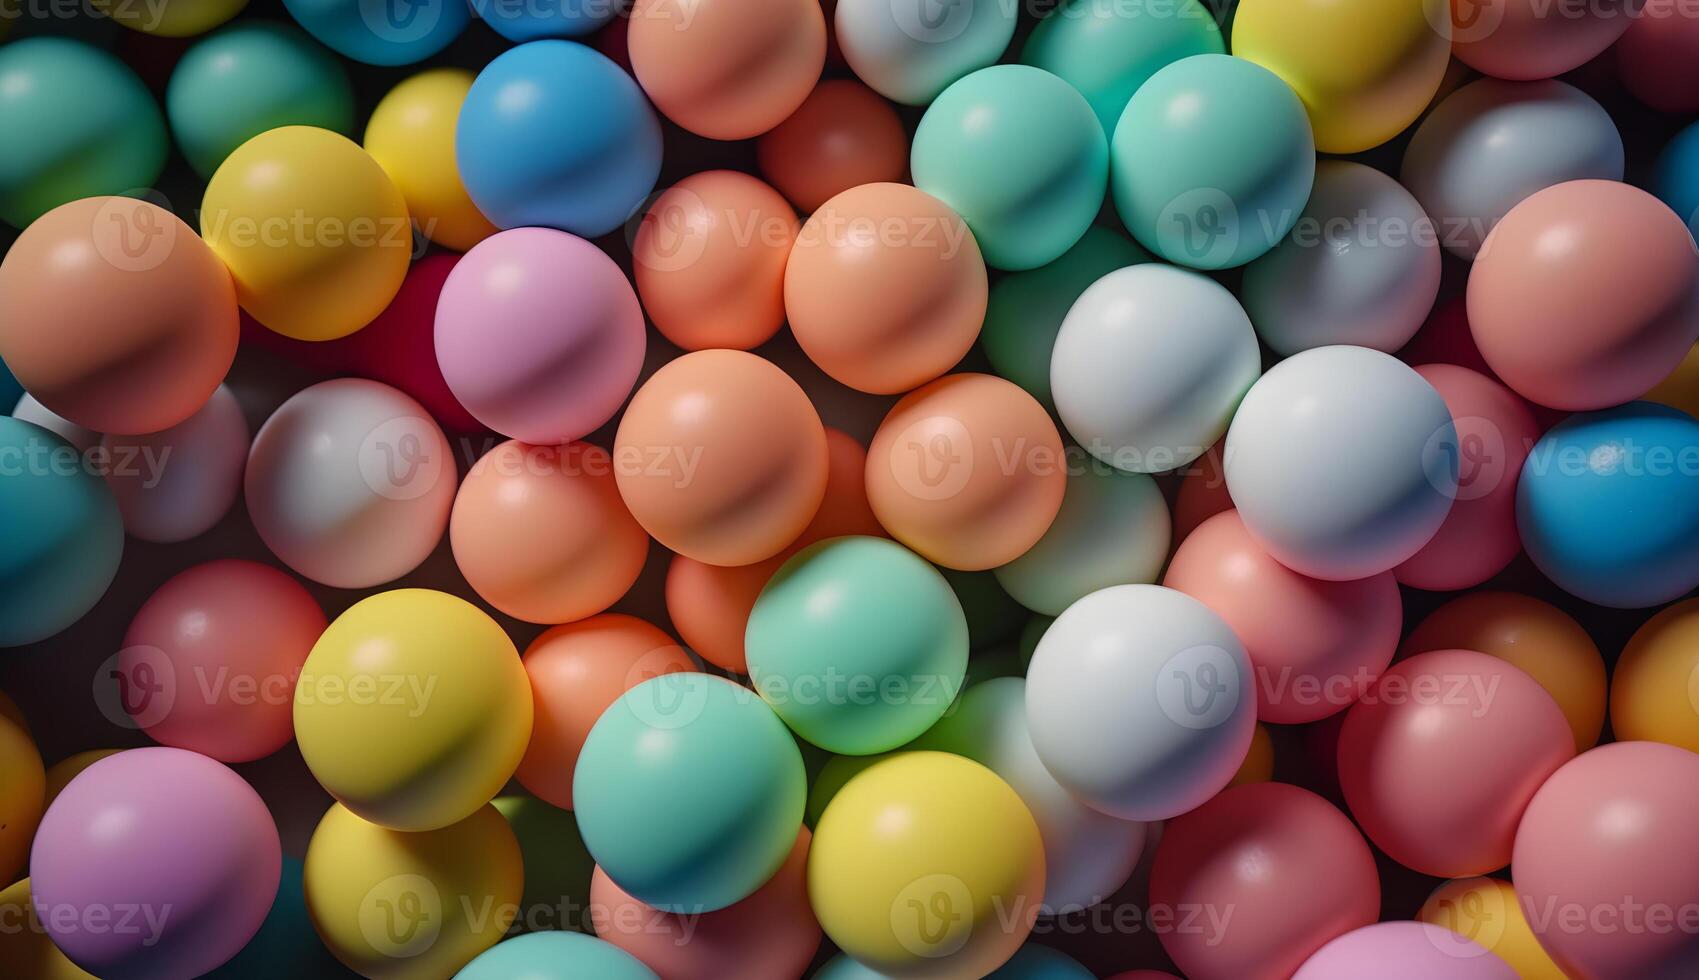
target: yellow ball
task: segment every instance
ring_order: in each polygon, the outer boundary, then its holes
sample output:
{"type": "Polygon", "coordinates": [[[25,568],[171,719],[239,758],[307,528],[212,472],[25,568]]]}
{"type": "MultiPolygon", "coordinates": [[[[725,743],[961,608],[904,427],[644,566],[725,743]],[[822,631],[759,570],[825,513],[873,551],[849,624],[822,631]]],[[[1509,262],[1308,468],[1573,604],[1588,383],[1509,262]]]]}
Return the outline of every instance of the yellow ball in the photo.
{"type": "Polygon", "coordinates": [[[1254,728],[1253,735],[1247,754],[1239,769],[1229,783],[1229,787],[1252,783],[1268,782],[1273,779],[1275,761],[1273,741],[1265,724],[1259,723],[1254,728]]]}
{"type": "Polygon", "coordinates": [[[304,862],[304,890],[310,918],[326,947],[346,965],[367,978],[436,980],[453,974],[502,938],[518,911],[523,888],[521,849],[508,823],[493,806],[484,805],[463,821],[423,833],[401,833],[364,821],[339,804],[325,814],[310,840],[304,862]]]}
{"type": "Polygon", "coordinates": [[[1691,349],[1673,373],[1644,396],[1644,400],[1657,402],[1699,417],[1699,344],[1691,349]]]}
{"type": "Polygon", "coordinates": [[[263,325],[283,335],[302,340],[331,340],[353,333],[381,313],[394,298],[406,274],[413,251],[412,226],[403,194],[371,156],[346,137],[317,127],[291,126],[266,131],[238,147],[216,170],[206,190],[201,217],[202,236],[231,270],[242,307],[263,325]]]}
{"type": "Polygon", "coordinates": [[[896,753],[851,778],[828,804],[815,829],[807,871],[809,897],[822,928],[842,950],[871,969],[892,977],[986,976],[1013,955],[1027,937],[1042,900],[1046,865],[1037,824],[1015,791],[984,766],[953,754],[926,751],[896,753]]]}
{"type": "Polygon", "coordinates": [[[15,881],[24,869],[35,830],[44,810],[45,788],[45,771],[38,749],[27,731],[11,720],[0,717],[0,884],[15,881]]]}
{"type": "Polygon", "coordinates": [[[1699,752],[1699,598],[1666,607],[1639,628],[1624,649],[1613,673],[1610,697],[1610,715],[1618,741],[1640,740],[1657,741],[1699,752]]]}
{"type": "Polygon", "coordinates": [[[30,880],[26,877],[0,891],[0,976],[41,980],[96,980],[93,976],[76,965],[52,942],[38,918],[31,902],[30,880]]]}
{"type": "Polygon", "coordinates": [[[1448,929],[1484,947],[1505,961],[1522,980],[1567,980],[1566,976],[1537,941],[1511,883],[1493,878],[1475,877],[1455,879],[1438,888],[1418,912],[1418,920],[1448,929]]]}
{"type": "Polygon", "coordinates": [[[144,33],[164,37],[186,37],[201,34],[228,21],[246,6],[248,0],[93,0],[94,7],[124,27],[144,33]]]}
{"type": "Polygon", "coordinates": [[[297,740],[306,763],[323,787],[360,817],[397,830],[431,830],[461,821],[492,799],[512,776],[531,736],[533,709],[528,678],[512,641],[493,619],[463,599],[431,590],[405,589],[381,593],[355,604],[330,624],[307,658],[296,688],[293,715],[297,740]]]}
{"type": "Polygon", "coordinates": [[[1232,53],[1274,71],[1296,91],[1309,112],[1317,149],[1329,153],[1355,153],[1384,143],[1413,123],[1433,98],[1442,82],[1450,56],[1450,40],[1435,27],[1449,25],[1448,0],[1241,0],[1232,28],[1232,53]]]}
{"type": "Polygon", "coordinates": [[[47,769],[44,809],[51,804],[70,781],[94,763],[122,751],[121,749],[96,749],[77,753],[56,763],[47,769]]]}
{"type": "Polygon", "coordinates": [[[368,123],[364,138],[365,148],[402,191],[413,219],[422,234],[437,244],[463,252],[499,230],[475,207],[463,185],[456,162],[455,129],[460,109],[474,78],[471,72],[453,68],[440,68],[423,72],[398,84],[379,102],[368,123]]]}
{"type": "Polygon", "coordinates": [[[14,722],[27,733],[31,730],[26,718],[13,699],[2,691],[0,691],[0,716],[14,722]]]}

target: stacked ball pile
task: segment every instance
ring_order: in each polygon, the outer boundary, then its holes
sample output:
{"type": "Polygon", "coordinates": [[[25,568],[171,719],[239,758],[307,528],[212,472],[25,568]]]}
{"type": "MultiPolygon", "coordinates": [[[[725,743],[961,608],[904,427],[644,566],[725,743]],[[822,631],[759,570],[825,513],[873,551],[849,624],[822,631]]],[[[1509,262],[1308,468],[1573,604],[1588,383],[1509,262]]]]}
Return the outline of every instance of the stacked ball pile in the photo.
{"type": "Polygon", "coordinates": [[[0,783],[0,974],[10,977],[745,978],[1286,978],[1629,978],[1699,976],[1699,599],[1699,295],[1699,60],[1699,14],[1680,3],[1394,0],[1105,0],[837,0],[413,0],[0,2],[0,216],[10,228],[0,287],[0,647],[0,783]]]}

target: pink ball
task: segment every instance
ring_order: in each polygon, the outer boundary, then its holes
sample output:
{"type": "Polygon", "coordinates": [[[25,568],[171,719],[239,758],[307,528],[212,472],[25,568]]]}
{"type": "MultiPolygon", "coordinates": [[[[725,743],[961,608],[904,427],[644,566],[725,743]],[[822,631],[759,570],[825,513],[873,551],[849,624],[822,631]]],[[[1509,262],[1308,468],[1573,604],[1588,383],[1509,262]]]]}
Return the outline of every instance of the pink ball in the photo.
{"type": "Polygon", "coordinates": [[[1186,538],[1172,559],[1162,584],[1197,598],[1226,621],[1245,646],[1255,673],[1259,721],[1293,725],[1318,720],[1348,708],[1389,665],[1397,648],[1402,621],[1402,606],[1397,584],[1390,571],[1359,581],[1326,581],[1309,578],[1277,562],[1255,541],[1234,509],[1210,517],[1186,538]]]}
{"type": "Polygon", "coordinates": [[[474,417],[490,429],[529,444],[554,445],[581,439],[611,419],[631,392],[643,363],[646,342],[643,315],[633,287],[613,260],[589,242],[560,230],[518,227],[486,238],[463,256],[447,278],[436,306],[435,353],[450,390],[474,417]]]}
{"type": "Polygon", "coordinates": [[[1434,387],[1448,406],[1456,426],[1459,452],[1459,479],[1455,502],[1436,535],[1416,554],[1393,570],[1399,584],[1441,592],[1477,586],[1503,570],[1522,549],[1515,514],[1516,487],[1523,463],[1542,433],[1532,411],[1522,399],[1493,379],[1469,369],[1446,364],[1428,364],[1415,370],[1434,387]]]}
{"type": "Polygon", "coordinates": [[[1579,67],[1605,51],[1625,32],[1641,0],[1591,0],[1581,3],[1535,0],[1450,0],[1452,15],[1452,49],[1457,58],[1484,74],[1511,80],[1547,79],[1579,67]]]}
{"type": "Polygon", "coordinates": [[[1659,111],[1673,113],[1691,113],[1699,110],[1699,17],[1694,16],[1687,0],[1646,0],[1644,7],[1615,46],[1618,72],[1625,87],[1644,104],[1659,111]]]}
{"type": "Polygon", "coordinates": [[[1534,797],[1517,832],[1513,870],[1515,886],[1541,944],[1570,976],[1612,978],[1675,978],[1699,976],[1699,813],[1699,755],[1657,742],[1625,742],[1605,745],[1582,754],[1552,775],[1534,797]]]}
{"type": "Polygon", "coordinates": [[[272,567],[244,560],[218,560],[195,566],[169,579],[145,602],[129,626],[117,664],[124,709],[156,742],[201,753],[225,762],[245,762],[269,756],[293,739],[292,716],[295,682],[310,651],[328,624],[317,602],[294,578],[272,567]]]}
{"type": "Polygon", "coordinates": [[[1298,787],[1280,783],[1257,783],[1230,788],[1198,808],[1167,823],[1156,853],[1149,890],[1152,908],[1233,910],[1228,929],[1171,929],[1160,934],[1163,947],[1190,980],[1284,980],[1315,951],[1338,936],[1375,921],[1379,917],[1380,889],[1373,854],[1349,819],[1321,797],[1298,787]]]}
{"type": "Polygon", "coordinates": [[[443,426],[452,431],[469,432],[481,429],[478,422],[455,397],[447,383],[437,359],[434,338],[434,325],[440,294],[461,256],[450,252],[431,252],[412,264],[397,295],[383,312],[365,327],[339,342],[344,348],[344,371],[390,385],[420,402],[443,426]]]}
{"type": "Polygon", "coordinates": [[[115,494],[127,534],[140,540],[157,543],[173,543],[187,540],[210,530],[230,510],[240,490],[249,446],[249,428],[237,399],[226,386],[220,385],[206,404],[186,420],[167,429],[146,435],[122,436],[107,434],[101,442],[108,458],[107,481],[115,494]]]}
{"type": "Polygon", "coordinates": [[[1433,980],[1518,980],[1518,974],[1504,961],[1480,945],[1442,927],[1414,921],[1389,921],[1366,926],[1337,938],[1309,958],[1291,980],[1433,980]]]}
{"type": "Polygon", "coordinates": [[[1371,841],[1393,859],[1415,871],[1439,877],[1481,875],[1508,865],[1518,820],[1541,783],[1574,755],[1574,740],[1564,715],[1551,695],[1527,674],[1503,660],[1473,651],[1445,650],[1420,654],[1392,666],[1345,716],[1337,749],[1340,785],[1350,811],[1371,841]]]}
{"type": "Polygon", "coordinates": [[[1494,373],[1518,394],[1542,405],[1573,411],[1595,410],[1635,400],[1671,374],[1699,338],[1699,257],[1685,222],[1658,199],[1640,189],[1613,181],[1580,179],[1540,190],[1512,208],[1491,232],[1470,271],[1466,310],[1477,347],[1494,373]]]}

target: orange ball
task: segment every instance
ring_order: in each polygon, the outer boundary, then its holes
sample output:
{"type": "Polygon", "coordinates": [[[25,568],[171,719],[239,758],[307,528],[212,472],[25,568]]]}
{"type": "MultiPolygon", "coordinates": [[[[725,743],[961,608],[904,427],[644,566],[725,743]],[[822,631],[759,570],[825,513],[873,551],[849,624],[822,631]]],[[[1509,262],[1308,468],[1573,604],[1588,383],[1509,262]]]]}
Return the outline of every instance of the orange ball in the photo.
{"type": "Polygon", "coordinates": [[[785,305],[793,333],[805,353],[828,375],[853,388],[876,394],[902,393],[937,378],[955,366],[974,344],[983,322],[988,298],[987,272],[977,242],[959,215],[937,199],[907,184],[882,183],[857,186],[830,199],[805,222],[792,251],[785,278],[785,305]]]}
{"type": "Polygon", "coordinates": [[[866,450],[848,434],[827,427],[828,463],[827,487],[820,508],[798,539],[778,555],[750,565],[731,567],[709,565],[680,555],[673,557],[666,580],[665,599],[674,626],[692,650],[718,667],[739,673],[748,673],[743,642],[748,619],[759,593],[784,562],[801,549],[817,541],[848,535],[886,536],[867,502],[864,481],[866,450]]]}
{"type": "Polygon", "coordinates": [[[785,316],[783,290],[785,265],[801,223],[786,200],[764,182],[741,172],[718,170],[691,175],[658,196],[641,222],[633,247],[635,282],[643,307],[660,332],[686,351],[713,348],[749,349],[764,343],[780,329],[785,316]]]}
{"type": "Polygon", "coordinates": [[[775,187],[803,212],[811,212],[839,193],[864,184],[901,181],[908,167],[909,139],[893,106],[864,84],[847,78],[822,81],[791,116],[757,141],[757,159],[760,170],[775,187]]]}
{"type": "Polygon", "coordinates": [[[225,266],[195,232],[170,212],[146,201],[117,197],[93,197],[65,204],[40,217],[22,233],[0,264],[0,355],[20,383],[45,407],[63,418],[96,432],[129,435],[157,432],[185,421],[207,402],[234,360],[239,330],[235,287],[225,266]]]}
{"type": "Polygon", "coordinates": [[[660,111],[672,121],[698,135],[721,140],[740,140],[760,135],[782,122],[804,101],[821,74],[826,52],[826,25],[818,0],[637,0],[628,19],[627,47],[632,69],[641,87],[660,111]]]}
{"type": "Polygon", "coordinates": [[[621,598],[636,580],[647,558],[648,538],[621,501],[609,452],[586,443],[541,447],[508,440],[484,456],[470,469],[455,498],[449,529],[454,558],[471,588],[495,608],[518,619],[539,623],[571,622],[602,611],[621,598]]]}
{"type": "Polygon", "coordinates": [[[828,452],[824,427],[806,394],[790,377],[770,362],[747,352],[715,349],[688,353],[663,366],[633,395],[617,430],[613,455],[619,491],[632,515],[653,537],[672,550],[705,563],[730,566],[752,564],[777,554],[800,535],[820,506],[827,482],[828,452]]]}
{"type": "Polygon", "coordinates": [[[640,619],[622,614],[604,614],[548,629],[529,645],[522,658],[533,696],[533,724],[529,744],[514,776],[534,796],[563,809],[573,809],[572,787],[576,763],[588,733],[604,711],[630,689],[648,679],[668,673],[697,670],[688,653],[660,629],[640,619]]]}
{"type": "Polygon", "coordinates": [[[868,499],[877,518],[895,539],[934,563],[970,572],[993,568],[1021,556],[1043,536],[1060,509],[1066,483],[1066,462],[1060,437],[1049,415],[1031,395],[1009,381],[989,375],[968,373],[944,377],[901,398],[880,425],[870,446],[866,477],[868,499]]]}

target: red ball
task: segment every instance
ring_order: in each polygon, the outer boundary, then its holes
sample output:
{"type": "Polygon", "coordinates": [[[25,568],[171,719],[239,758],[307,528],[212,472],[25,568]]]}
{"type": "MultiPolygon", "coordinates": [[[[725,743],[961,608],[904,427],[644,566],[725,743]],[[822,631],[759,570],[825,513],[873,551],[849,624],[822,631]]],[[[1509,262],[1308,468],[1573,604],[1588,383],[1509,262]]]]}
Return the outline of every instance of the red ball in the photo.
{"type": "Polygon", "coordinates": [[[433,252],[414,262],[395,297],[387,308],[365,327],[348,337],[345,343],[346,370],[353,375],[385,383],[416,399],[446,429],[461,432],[478,432],[485,428],[462,406],[445,381],[435,352],[434,329],[437,301],[448,276],[462,256],[447,252],[433,252]]]}
{"type": "Polygon", "coordinates": [[[1644,6],[1615,45],[1618,71],[1624,86],[1645,105],[1662,112],[1689,113],[1699,111],[1699,17],[1694,16],[1686,0],[1646,0],[1644,6]]]}

